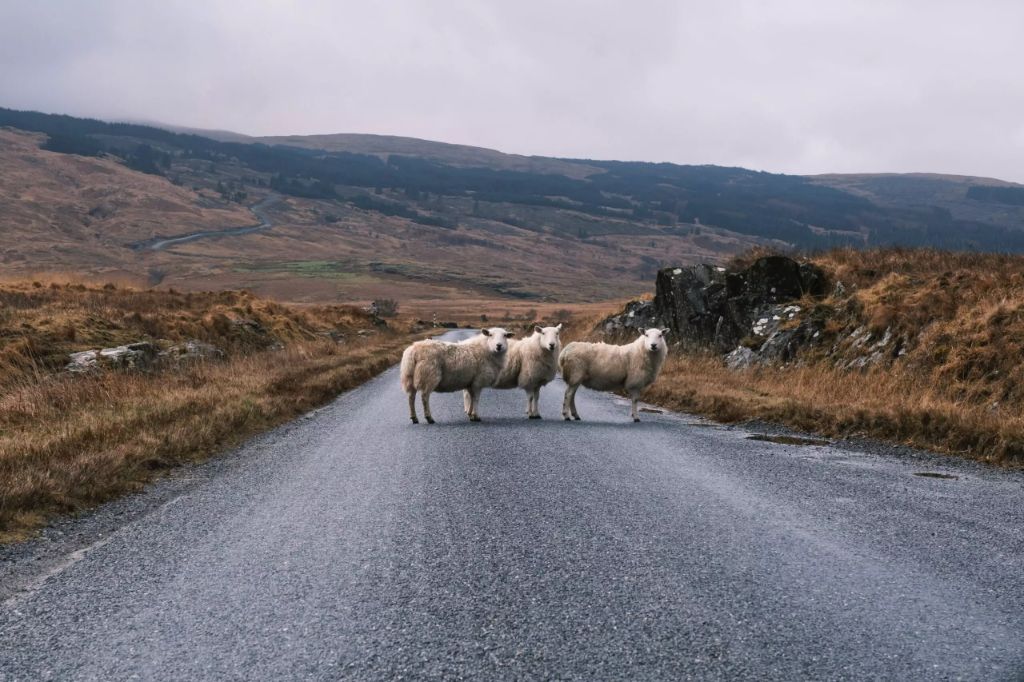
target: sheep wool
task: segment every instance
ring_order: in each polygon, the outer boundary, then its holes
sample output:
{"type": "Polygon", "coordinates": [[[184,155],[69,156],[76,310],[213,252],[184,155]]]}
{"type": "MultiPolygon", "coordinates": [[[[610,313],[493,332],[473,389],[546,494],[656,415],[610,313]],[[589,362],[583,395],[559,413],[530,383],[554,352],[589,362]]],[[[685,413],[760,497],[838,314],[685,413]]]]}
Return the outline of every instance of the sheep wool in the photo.
{"type": "Polygon", "coordinates": [[[408,396],[411,422],[418,423],[415,407],[415,397],[417,392],[421,393],[424,416],[428,423],[434,423],[429,406],[429,395],[434,392],[453,392],[463,390],[467,391],[467,412],[471,421],[481,421],[476,411],[482,388],[493,386],[503,368],[507,358],[508,338],[513,335],[501,328],[483,329],[479,335],[456,343],[432,340],[415,342],[404,351],[400,367],[400,379],[403,390],[408,396]]]}
{"type": "Polygon", "coordinates": [[[575,394],[580,386],[603,391],[622,390],[630,396],[632,404],[631,415],[634,421],[639,421],[637,406],[640,393],[655,381],[667,357],[667,345],[664,339],[667,329],[641,329],[641,336],[632,343],[624,345],[612,345],[603,343],[574,342],[567,345],[561,354],[558,364],[567,387],[563,402],[563,418],[580,420],[574,401],[575,394]]]}
{"type": "Polygon", "coordinates": [[[539,393],[541,388],[553,380],[557,373],[561,344],[559,336],[562,325],[549,327],[535,327],[533,334],[525,339],[510,342],[507,361],[493,388],[504,389],[522,388],[528,396],[527,414],[529,419],[540,419],[539,406],[539,393]]]}

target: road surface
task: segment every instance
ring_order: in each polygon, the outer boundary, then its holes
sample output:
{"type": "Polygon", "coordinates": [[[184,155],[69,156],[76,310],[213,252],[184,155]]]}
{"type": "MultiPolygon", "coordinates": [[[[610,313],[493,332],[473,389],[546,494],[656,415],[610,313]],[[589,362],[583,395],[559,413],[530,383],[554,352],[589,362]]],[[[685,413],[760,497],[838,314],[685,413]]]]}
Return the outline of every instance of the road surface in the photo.
{"type": "Polygon", "coordinates": [[[0,584],[7,583],[0,619],[0,680],[229,679],[776,679],[1021,680],[1024,671],[1024,476],[925,454],[868,452],[861,445],[798,446],[748,440],[748,429],[723,427],[683,415],[645,413],[641,424],[630,423],[627,406],[614,396],[581,391],[577,399],[583,423],[557,420],[561,385],[542,390],[543,421],[527,421],[522,392],[485,392],[479,425],[464,420],[459,395],[435,395],[436,425],[410,425],[394,369],[316,413],[79,520],[63,522],[41,539],[0,553],[0,584]],[[914,475],[928,472],[957,476],[946,479],[914,475]]]}
{"type": "Polygon", "coordinates": [[[159,237],[135,243],[130,246],[136,249],[145,249],[159,251],[171,246],[187,243],[204,239],[243,235],[266,230],[272,227],[273,223],[266,210],[281,200],[281,196],[273,193],[249,208],[260,222],[252,225],[214,230],[201,231],[172,237],[159,237]]]}

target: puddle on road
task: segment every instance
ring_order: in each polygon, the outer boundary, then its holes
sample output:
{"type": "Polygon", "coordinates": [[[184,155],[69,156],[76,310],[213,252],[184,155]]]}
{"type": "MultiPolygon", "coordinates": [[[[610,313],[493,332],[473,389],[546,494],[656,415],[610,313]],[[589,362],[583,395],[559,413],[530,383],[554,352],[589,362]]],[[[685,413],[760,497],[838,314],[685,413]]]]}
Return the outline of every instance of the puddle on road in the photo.
{"type": "Polygon", "coordinates": [[[747,439],[788,445],[809,446],[826,446],[832,444],[828,440],[797,437],[793,436],[760,434],[747,435],[747,439]]]}
{"type": "Polygon", "coordinates": [[[936,472],[915,472],[913,475],[921,477],[934,478],[941,479],[954,480],[958,480],[960,477],[953,475],[944,473],[936,472]]]}

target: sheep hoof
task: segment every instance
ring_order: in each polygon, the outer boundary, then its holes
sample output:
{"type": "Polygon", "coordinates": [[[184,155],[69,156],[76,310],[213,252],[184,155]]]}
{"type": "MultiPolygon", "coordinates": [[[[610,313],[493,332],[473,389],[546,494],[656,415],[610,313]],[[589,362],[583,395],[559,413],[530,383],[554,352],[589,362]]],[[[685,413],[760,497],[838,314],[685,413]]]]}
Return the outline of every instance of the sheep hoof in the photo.
{"type": "Polygon", "coordinates": [[[419,422],[418,418],[412,416],[411,421],[414,424],[418,424],[419,422]]]}
{"type": "Polygon", "coordinates": [[[639,417],[634,417],[633,420],[634,424],[635,423],[641,422],[640,421],[639,417]]]}
{"type": "Polygon", "coordinates": [[[577,421],[580,421],[581,419],[582,418],[578,415],[573,415],[573,419],[577,421]]]}
{"type": "Polygon", "coordinates": [[[470,416],[469,419],[473,422],[479,422],[483,420],[477,416],[470,416]]]}
{"type": "Polygon", "coordinates": [[[543,418],[539,415],[529,415],[528,418],[531,419],[540,419],[543,418]]]}
{"type": "Polygon", "coordinates": [[[432,417],[427,417],[427,423],[430,424],[434,424],[435,422],[432,417]]]}

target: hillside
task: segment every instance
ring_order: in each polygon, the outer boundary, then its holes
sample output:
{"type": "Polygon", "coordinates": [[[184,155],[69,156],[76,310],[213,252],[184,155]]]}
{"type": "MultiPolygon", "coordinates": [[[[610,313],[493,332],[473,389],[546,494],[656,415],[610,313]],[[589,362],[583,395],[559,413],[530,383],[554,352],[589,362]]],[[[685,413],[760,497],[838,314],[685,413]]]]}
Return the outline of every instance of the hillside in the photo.
{"type": "Polygon", "coordinates": [[[387,328],[360,308],[349,306],[290,306],[236,291],[192,293],[35,282],[0,283],[0,491],[0,542],[20,537],[53,514],[77,511],[139,487],[168,468],[205,457],[303,413],[374,376],[396,362],[410,338],[405,323],[393,321],[387,328]],[[64,369],[71,359],[84,355],[96,361],[75,363],[75,372],[64,369]]]}
{"type": "Polygon", "coordinates": [[[926,249],[838,250],[812,256],[799,264],[786,257],[756,255],[731,262],[724,269],[707,266],[667,269],[659,273],[654,299],[637,301],[597,326],[595,336],[633,339],[639,326],[669,326],[678,352],[649,398],[674,407],[703,412],[722,420],[767,419],[830,435],[868,435],[1015,466],[1024,464],[1024,375],[1019,361],[1024,345],[1024,257],[994,254],[950,253],[926,249]]]}
{"type": "Polygon", "coordinates": [[[898,244],[999,251],[1024,251],[1024,219],[1016,185],[948,176],[789,176],[722,167],[521,157],[484,149],[396,137],[361,135],[255,138],[214,131],[206,134],[0,109],[0,127],[6,126],[0,156],[5,179],[0,227],[17,238],[4,243],[4,271],[24,275],[67,271],[185,289],[242,287],[296,301],[364,300],[385,295],[405,301],[427,314],[445,300],[592,301],[634,295],[644,290],[659,267],[724,259],[760,244],[787,250],[898,244]],[[170,243],[156,237],[197,236],[170,243]]]}
{"type": "Polygon", "coordinates": [[[379,156],[386,159],[393,155],[425,158],[459,167],[476,167],[507,171],[560,175],[576,179],[582,179],[594,174],[602,172],[601,168],[584,163],[544,157],[509,154],[489,149],[406,137],[362,134],[330,134],[326,135],[312,135],[272,136],[251,138],[252,142],[330,151],[379,156]]]}
{"type": "Polygon", "coordinates": [[[174,231],[193,232],[228,224],[246,224],[253,219],[242,205],[219,202],[209,193],[195,192],[172,184],[164,178],[134,171],[113,159],[41,152],[39,148],[46,136],[0,129],[0,224],[4,238],[0,248],[0,260],[6,273],[54,272],[87,270],[94,275],[114,279],[148,275],[148,269],[160,270],[159,263],[135,262],[139,258],[126,245],[130,242],[164,234],[170,224],[174,231]]]}

